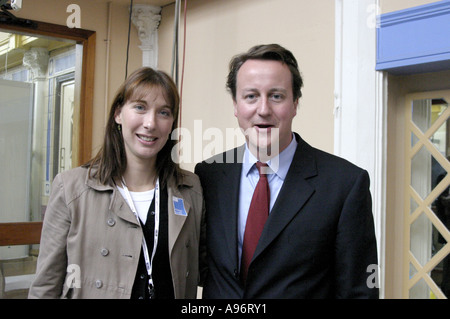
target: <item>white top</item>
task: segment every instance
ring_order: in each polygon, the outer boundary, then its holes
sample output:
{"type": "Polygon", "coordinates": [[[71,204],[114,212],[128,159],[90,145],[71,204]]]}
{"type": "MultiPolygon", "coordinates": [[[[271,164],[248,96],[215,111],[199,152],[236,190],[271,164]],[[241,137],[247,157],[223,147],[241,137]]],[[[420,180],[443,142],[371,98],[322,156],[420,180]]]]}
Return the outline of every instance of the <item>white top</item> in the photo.
{"type": "MultiPolygon", "coordinates": [[[[129,192],[132,199],[140,220],[144,224],[146,223],[147,215],[151,204],[154,197],[154,189],[151,190],[142,192],[133,192],[131,191],[129,192]]],[[[127,196],[125,191],[124,188],[118,186],[118,188],[120,192],[128,204],[128,205],[132,206],[128,202],[127,196]]]]}

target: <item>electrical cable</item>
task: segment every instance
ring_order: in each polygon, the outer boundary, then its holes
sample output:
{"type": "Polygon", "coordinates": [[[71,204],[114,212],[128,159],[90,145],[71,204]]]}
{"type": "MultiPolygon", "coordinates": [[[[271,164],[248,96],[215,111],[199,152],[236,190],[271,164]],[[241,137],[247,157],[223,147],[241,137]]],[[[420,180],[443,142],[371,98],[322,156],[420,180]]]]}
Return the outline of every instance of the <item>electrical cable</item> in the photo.
{"type": "Polygon", "coordinates": [[[184,0],[184,26],[183,43],[182,64],[182,68],[180,84],[180,96],[179,117],[179,127],[181,127],[182,121],[182,107],[183,87],[184,75],[185,63],[186,43],[186,33],[187,33],[186,29],[187,23],[186,24],[187,12],[187,0],[184,0]]]}
{"type": "MultiPolygon", "coordinates": [[[[179,89],[180,98],[179,107],[179,112],[178,127],[181,127],[182,123],[182,107],[184,76],[185,61],[186,45],[187,7],[187,0],[184,0],[184,30],[183,39],[182,56],[181,75],[181,79],[179,79],[179,31],[180,9],[180,4],[181,0],[176,0],[175,4],[174,21],[173,46],[172,53],[172,57],[171,74],[174,81],[179,89]]],[[[179,131],[178,142],[181,138],[181,131],[179,131]]]]}
{"type": "Polygon", "coordinates": [[[172,50],[172,60],[171,71],[171,75],[175,83],[178,85],[178,39],[179,37],[178,32],[179,26],[180,4],[180,0],[176,0],[175,4],[174,21],[173,45],[172,50]]]}
{"type": "Polygon", "coordinates": [[[128,63],[129,55],[130,37],[131,21],[133,5],[133,0],[130,0],[130,7],[129,20],[128,33],[127,44],[126,57],[125,74],[125,80],[126,80],[128,72],[128,63]]]}

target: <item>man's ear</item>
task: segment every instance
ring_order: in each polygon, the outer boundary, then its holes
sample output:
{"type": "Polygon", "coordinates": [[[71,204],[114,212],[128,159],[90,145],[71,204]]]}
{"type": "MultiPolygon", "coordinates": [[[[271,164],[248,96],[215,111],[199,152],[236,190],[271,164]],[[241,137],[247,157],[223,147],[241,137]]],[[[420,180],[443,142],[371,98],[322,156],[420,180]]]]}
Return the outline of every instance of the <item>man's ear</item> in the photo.
{"type": "Polygon", "coordinates": [[[299,99],[298,97],[295,101],[294,99],[294,118],[297,114],[297,111],[299,107],[299,99]]]}

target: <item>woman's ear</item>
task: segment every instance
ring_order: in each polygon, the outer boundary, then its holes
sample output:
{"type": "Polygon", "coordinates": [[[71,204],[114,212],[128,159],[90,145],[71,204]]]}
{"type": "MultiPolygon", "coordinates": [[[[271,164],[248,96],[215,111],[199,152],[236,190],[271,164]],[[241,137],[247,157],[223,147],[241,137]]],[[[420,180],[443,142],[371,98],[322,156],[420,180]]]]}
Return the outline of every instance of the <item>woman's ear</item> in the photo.
{"type": "Polygon", "coordinates": [[[118,124],[122,124],[121,115],[121,108],[118,108],[115,112],[114,119],[115,117],[115,122],[118,124]]]}

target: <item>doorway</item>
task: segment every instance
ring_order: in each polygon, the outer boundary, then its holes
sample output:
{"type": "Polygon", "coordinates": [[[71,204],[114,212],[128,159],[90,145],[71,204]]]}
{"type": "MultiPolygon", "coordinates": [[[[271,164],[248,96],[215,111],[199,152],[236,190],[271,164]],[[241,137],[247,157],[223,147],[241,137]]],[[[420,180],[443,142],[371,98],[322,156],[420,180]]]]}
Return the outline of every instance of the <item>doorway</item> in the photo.
{"type": "Polygon", "coordinates": [[[84,162],[90,158],[91,144],[92,93],[95,51],[95,32],[81,29],[72,29],[62,26],[38,22],[33,22],[35,28],[29,29],[23,26],[5,24],[0,22],[0,88],[2,92],[1,113],[0,142],[2,146],[0,150],[4,162],[0,169],[11,176],[9,180],[15,183],[5,183],[1,193],[9,198],[2,199],[0,206],[0,298],[26,298],[29,286],[33,279],[39,250],[40,232],[52,181],[56,174],[84,162]],[[20,133],[10,138],[18,129],[20,133]]]}
{"type": "Polygon", "coordinates": [[[404,296],[411,299],[445,299],[450,297],[450,231],[450,195],[449,191],[450,181],[450,125],[450,91],[433,91],[422,93],[410,94],[406,96],[405,111],[406,116],[405,151],[405,192],[404,233],[405,246],[404,259],[404,296]]]}

